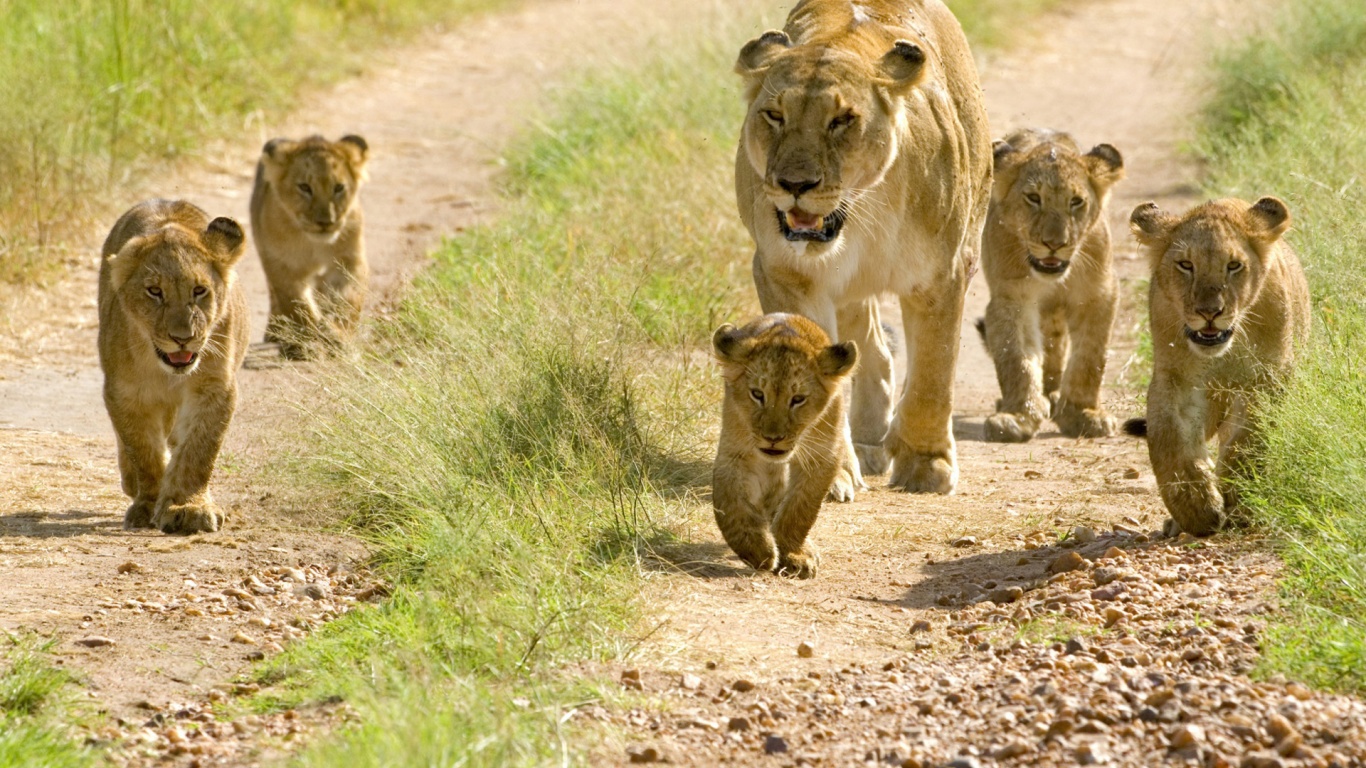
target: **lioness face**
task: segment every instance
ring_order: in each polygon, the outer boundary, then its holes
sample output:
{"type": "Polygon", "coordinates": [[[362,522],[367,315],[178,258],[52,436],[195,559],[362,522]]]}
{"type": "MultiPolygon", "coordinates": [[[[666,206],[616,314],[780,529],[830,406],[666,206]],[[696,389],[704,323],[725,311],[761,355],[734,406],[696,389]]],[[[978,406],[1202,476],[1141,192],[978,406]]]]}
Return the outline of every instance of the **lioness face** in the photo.
{"type": "Polygon", "coordinates": [[[1029,263],[1033,275],[1050,281],[1064,278],[1086,235],[1102,213],[1110,188],[1123,177],[1123,162],[1119,152],[1107,144],[1098,145],[1085,155],[1080,155],[1067,143],[1045,142],[1020,152],[1007,141],[998,141],[994,148],[995,180],[993,195],[997,213],[1009,229],[1025,243],[1026,252],[1021,254],[1029,263]]]}
{"type": "Polygon", "coordinates": [[[812,45],[794,47],[784,32],[769,32],[745,46],[736,68],[746,79],[750,104],[742,133],[742,150],[755,172],[762,178],[764,191],[773,208],[772,226],[785,240],[810,247],[837,243],[846,221],[857,212],[858,199],[880,183],[898,155],[898,138],[894,118],[902,97],[920,77],[925,56],[919,47],[902,40],[879,61],[870,62],[849,52],[812,45]]]}
{"type": "Polygon", "coordinates": [[[155,234],[130,240],[118,254],[110,257],[113,268],[113,285],[140,338],[129,338],[128,344],[143,347],[156,357],[163,370],[174,375],[189,375],[198,369],[202,353],[211,342],[210,335],[225,311],[233,274],[231,269],[244,253],[242,230],[232,219],[220,218],[213,220],[205,232],[195,232],[173,225],[155,234]]]}
{"type": "Polygon", "coordinates": [[[277,139],[266,144],[262,157],[268,180],[302,232],[316,240],[329,243],[335,241],[356,198],[357,191],[363,179],[368,146],[360,136],[346,136],[334,143],[317,136],[301,141],[277,139]]]}
{"type": "Polygon", "coordinates": [[[759,319],[740,329],[728,324],[721,327],[713,337],[714,348],[727,381],[726,396],[742,415],[755,451],[772,461],[783,462],[790,458],[810,426],[818,419],[841,386],[841,379],[853,369],[857,359],[857,350],[853,342],[831,345],[827,336],[811,321],[795,315],[773,314],[759,319]]]}
{"type": "Polygon", "coordinates": [[[1163,213],[1152,202],[1138,207],[1131,216],[1131,225],[1140,241],[1149,247],[1153,272],[1153,322],[1182,323],[1181,332],[1192,352],[1213,358],[1227,352],[1247,308],[1254,304],[1264,284],[1266,260],[1277,240],[1290,225],[1290,215],[1283,201],[1267,196],[1251,206],[1239,200],[1220,200],[1202,205],[1181,217],[1163,213]]]}

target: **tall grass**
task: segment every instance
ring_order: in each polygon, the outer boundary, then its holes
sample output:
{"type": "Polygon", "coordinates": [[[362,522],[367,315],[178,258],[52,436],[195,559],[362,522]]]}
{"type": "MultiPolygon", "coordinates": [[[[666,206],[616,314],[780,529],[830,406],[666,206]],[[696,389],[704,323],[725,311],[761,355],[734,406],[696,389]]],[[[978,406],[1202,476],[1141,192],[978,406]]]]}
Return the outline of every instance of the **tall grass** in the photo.
{"type": "Polygon", "coordinates": [[[379,43],[431,23],[499,4],[498,0],[188,0],[8,0],[0,4],[0,226],[0,281],[34,281],[53,273],[72,237],[107,208],[122,209],[126,205],[105,203],[105,193],[154,162],[193,152],[205,139],[243,131],[250,118],[281,111],[302,86],[323,84],[356,70],[363,54],[379,43]]]}
{"type": "Polygon", "coordinates": [[[24,768],[41,765],[47,768],[76,768],[93,763],[90,751],[76,745],[68,731],[72,723],[72,708],[64,690],[71,681],[70,674],[50,664],[47,654],[51,644],[40,644],[32,638],[10,638],[0,661],[0,768],[24,768]]]}
{"type": "Polygon", "coordinates": [[[1356,0],[1310,0],[1285,4],[1263,32],[1221,56],[1219,89],[1208,110],[1201,145],[1211,161],[1210,192],[1252,199],[1268,193],[1286,198],[1296,219],[1290,238],[1304,261],[1314,301],[1314,340],[1283,394],[1264,410],[1265,427],[1259,467],[1244,489],[1261,522],[1282,537],[1289,574],[1283,586],[1291,620],[1275,629],[1265,646],[1266,666],[1321,686],[1366,692],[1366,460],[1366,258],[1366,131],[1366,6],[1356,0]]]}

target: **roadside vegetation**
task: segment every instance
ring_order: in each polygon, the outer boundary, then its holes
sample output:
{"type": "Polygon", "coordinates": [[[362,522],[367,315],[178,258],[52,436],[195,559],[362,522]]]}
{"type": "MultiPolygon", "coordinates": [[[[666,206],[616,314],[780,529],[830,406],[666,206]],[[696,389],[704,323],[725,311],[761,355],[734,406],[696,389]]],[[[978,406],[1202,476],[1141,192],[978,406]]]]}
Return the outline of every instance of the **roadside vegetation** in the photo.
{"type": "Polygon", "coordinates": [[[1289,618],[1264,641],[1265,668],[1322,687],[1366,693],[1366,450],[1366,270],[1362,270],[1366,244],[1366,85],[1366,6],[1356,0],[1314,0],[1282,4],[1263,29],[1220,57],[1218,91],[1207,112],[1200,149],[1211,160],[1210,193],[1249,199],[1272,193],[1288,201],[1296,226],[1289,237],[1305,265],[1314,301],[1314,339],[1282,396],[1262,414],[1266,424],[1259,468],[1242,487],[1262,524],[1276,534],[1289,567],[1283,595],[1289,618]]]}
{"type": "Polygon", "coordinates": [[[20,768],[39,765],[49,768],[75,768],[92,764],[92,754],[72,739],[74,709],[68,687],[72,680],[69,674],[51,663],[47,654],[52,643],[40,643],[33,637],[11,636],[3,641],[5,647],[0,650],[0,768],[20,768]]]}
{"type": "Polygon", "coordinates": [[[123,210],[124,202],[110,203],[105,193],[137,180],[156,164],[194,153],[207,140],[260,130],[266,116],[279,114],[301,89],[327,83],[356,72],[365,53],[432,24],[507,3],[503,0],[300,0],[283,4],[266,0],[145,1],[137,0],[15,0],[0,4],[0,202],[0,283],[37,283],[56,274],[76,234],[90,231],[95,220],[123,210]]]}

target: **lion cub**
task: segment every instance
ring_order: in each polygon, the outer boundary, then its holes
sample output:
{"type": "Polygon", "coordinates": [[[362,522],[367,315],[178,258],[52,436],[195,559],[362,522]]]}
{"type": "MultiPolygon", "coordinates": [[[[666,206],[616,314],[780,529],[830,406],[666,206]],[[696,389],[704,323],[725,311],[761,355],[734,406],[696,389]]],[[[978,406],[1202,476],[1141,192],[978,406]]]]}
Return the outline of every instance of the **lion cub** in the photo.
{"type": "Polygon", "coordinates": [[[368,286],[369,270],[364,253],[362,212],[356,195],[364,179],[368,146],[363,137],[348,135],[333,143],[317,135],[302,140],[274,139],[265,144],[257,168],[250,209],[253,238],[267,278],[270,298],[270,313],[265,340],[280,343],[282,355],[290,359],[306,359],[314,355],[314,342],[334,344],[348,338],[358,323],[368,286]]]}
{"type": "Polygon", "coordinates": [[[853,341],[833,345],[821,327],[802,316],[778,313],[766,315],[739,329],[727,323],[714,332],[713,345],[726,383],[720,440],[713,475],[713,504],[716,521],[730,548],[753,568],[808,579],[816,574],[817,555],[805,541],[841,464],[846,439],[844,383],[855,367],[859,353],[853,341]]]}
{"type": "Polygon", "coordinates": [[[1110,188],[1125,176],[1122,157],[1113,146],[1101,143],[1083,155],[1068,134],[1026,129],[997,142],[994,149],[995,182],[983,242],[983,268],[991,292],[985,320],[978,326],[994,362],[1002,395],[996,411],[985,423],[986,440],[998,442],[1028,442],[1049,415],[1068,437],[1099,437],[1114,434],[1116,421],[1105,412],[1100,398],[1107,348],[1117,306],[1117,290],[1112,268],[1110,231],[1104,215],[1110,188]]]}
{"type": "Polygon", "coordinates": [[[134,499],[123,520],[126,528],[153,527],[172,534],[218,530],[224,517],[207,490],[215,461],[236,407],[236,375],[248,346],[248,309],[233,267],[244,254],[244,233],[233,219],[221,217],[210,220],[204,211],[185,201],[150,200],[133,207],[117,221],[103,246],[98,292],[99,316],[98,347],[104,378],[104,399],[116,434],[123,491],[134,499]]]}
{"type": "Polygon", "coordinates": [[[1147,418],[1126,422],[1126,432],[1148,438],[1149,453],[1162,497],[1177,528],[1197,536],[1214,533],[1238,504],[1225,479],[1244,461],[1257,396],[1271,389],[1292,368],[1297,348],[1309,337],[1309,293],[1298,257],[1280,237],[1292,223],[1286,205],[1275,197],[1265,197],[1252,204],[1231,198],[1207,203],[1179,216],[1160,211],[1154,203],[1141,204],[1131,215],[1131,229],[1149,254],[1152,273],[1149,296],[1154,369],[1148,392],[1147,418]],[[1219,437],[1217,463],[1208,454],[1208,440],[1219,437]]]}

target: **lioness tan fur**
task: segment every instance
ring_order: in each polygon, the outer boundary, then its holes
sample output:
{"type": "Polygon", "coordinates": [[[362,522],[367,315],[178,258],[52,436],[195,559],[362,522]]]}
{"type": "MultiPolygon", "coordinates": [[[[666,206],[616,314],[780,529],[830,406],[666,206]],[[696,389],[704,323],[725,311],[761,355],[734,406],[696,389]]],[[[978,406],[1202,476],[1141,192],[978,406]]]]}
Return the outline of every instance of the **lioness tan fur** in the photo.
{"type": "Polygon", "coordinates": [[[716,521],[730,548],[754,569],[810,579],[817,571],[817,553],[805,542],[842,460],[844,440],[844,381],[856,365],[859,353],[853,341],[834,345],[820,327],[804,317],[779,313],[764,316],[739,329],[727,323],[715,332],[712,343],[726,382],[720,440],[713,475],[713,504],[716,521]]]}
{"type": "Polygon", "coordinates": [[[105,377],[104,398],[116,434],[123,491],[134,500],[124,515],[125,528],[154,527],[170,534],[218,530],[225,518],[207,490],[214,464],[235,409],[237,395],[236,376],[248,346],[248,309],[233,268],[244,253],[244,233],[233,219],[221,217],[210,220],[204,211],[185,201],[150,200],[133,207],[118,220],[104,243],[99,281],[99,357],[105,377]]]}
{"type": "Polygon", "coordinates": [[[736,156],[736,189],[740,214],[756,244],[752,273],[763,311],[796,313],[812,319],[834,339],[855,340],[864,360],[853,382],[843,461],[831,491],[834,498],[847,501],[864,485],[861,471],[879,475],[891,465],[890,485],[906,491],[950,493],[957,482],[956,448],[951,429],[953,386],[964,294],[978,257],[991,182],[991,155],[986,116],[974,63],[957,20],[939,0],[803,0],[791,11],[784,31],[769,31],[745,45],[736,63],[749,105],[736,156]],[[900,297],[909,373],[893,420],[893,364],[879,318],[878,297],[889,292],[900,297]]]}
{"type": "Polygon", "coordinates": [[[982,245],[983,270],[991,293],[982,334],[994,362],[1002,395],[996,412],[984,422],[987,441],[1022,442],[1031,439],[1049,414],[1068,437],[1102,437],[1115,433],[1116,421],[1106,413],[1100,398],[1108,344],[1116,312],[1118,294],[1112,268],[1110,230],[1104,214],[1109,191],[1124,175],[1122,155],[1111,145],[1101,144],[1082,155],[1069,135],[1050,131],[1024,130],[1009,136],[994,146],[995,182],[982,245]]]}
{"type": "Polygon", "coordinates": [[[1149,253],[1152,275],[1149,293],[1154,369],[1148,392],[1147,418],[1125,424],[1132,434],[1147,434],[1150,457],[1162,497],[1178,529],[1200,536],[1215,532],[1237,508],[1237,499],[1225,479],[1245,462],[1249,435],[1254,432],[1255,403],[1289,371],[1310,329],[1309,292],[1298,258],[1281,237],[1292,221],[1283,201],[1266,196],[1253,204],[1231,198],[1207,203],[1179,216],[1160,211],[1154,203],[1138,206],[1131,215],[1131,228],[1149,253]],[[1217,460],[1210,457],[1207,444],[1217,436],[1219,441],[1217,460]]]}
{"type": "Polygon", "coordinates": [[[267,278],[270,296],[270,314],[265,340],[280,343],[283,356],[295,359],[312,357],[316,342],[335,344],[348,338],[355,329],[364,304],[369,276],[363,241],[363,214],[356,195],[364,179],[368,145],[362,137],[349,135],[334,143],[316,135],[300,141],[276,138],[265,144],[258,164],[250,208],[253,239],[267,278]]]}

